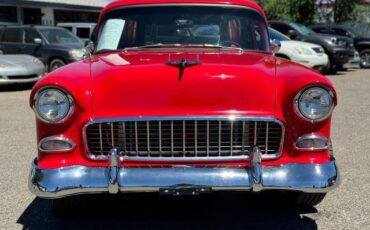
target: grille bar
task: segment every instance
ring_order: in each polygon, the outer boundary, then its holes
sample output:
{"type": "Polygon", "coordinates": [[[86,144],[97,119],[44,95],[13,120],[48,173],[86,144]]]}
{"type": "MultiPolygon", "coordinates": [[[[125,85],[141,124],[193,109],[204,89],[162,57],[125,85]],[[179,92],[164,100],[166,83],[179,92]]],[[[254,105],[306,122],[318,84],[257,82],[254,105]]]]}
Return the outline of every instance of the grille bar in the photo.
{"type": "Polygon", "coordinates": [[[85,126],[84,133],[84,137],[90,158],[102,160],[106,159],[110,149],[115,148],[119,149],[119,154],[123,159],[136,160],[177,160],[199,160],[209,160],[248,159],[249,151],[252,146],[257,146],[261,148],[264,159],[271,159],[279,157],[282,146],[284,134],[284,127],[281,122],[273,118],[236,118],[232,119],[215,117],[209,117],[205,118],[199,117],[175,117],[173,118],[147,118],[112,120],[97,120],[89,123],[85,126]]]}

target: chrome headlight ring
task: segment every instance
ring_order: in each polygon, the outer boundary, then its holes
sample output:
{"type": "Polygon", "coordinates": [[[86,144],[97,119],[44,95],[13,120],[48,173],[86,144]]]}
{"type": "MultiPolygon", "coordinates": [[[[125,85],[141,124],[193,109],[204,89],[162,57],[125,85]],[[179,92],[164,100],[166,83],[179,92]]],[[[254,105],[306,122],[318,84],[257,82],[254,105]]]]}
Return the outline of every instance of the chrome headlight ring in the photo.
{"type": "Polygon", "coordinates": [[[332,91],[328,87],[321,85],[312,85],[303,89],[295,96],[294,101],[294,108],[296,113],[304,120],[309,121],[313,123],[318,122],[325,120],[332,115],[334,107],[334,95],[332,91]],[[307,97],[305,99],[312,100],[308,104],[306,101],[306,105],[309,104],[309,106],[305,109],[311,110],[312,114],[308,114],[307,111],[303,111],[302,107],[302,103],[303,97],[307,97]],[[310,93],[314,93],[316,90],[316,94],[321,91],[321,94],[314,96],[310,95],[310,93]],[[317,103],[318,101],[324,103],[317,103]],[[324,106],[321,109],[320,106],[324,106]],[[318,114],[321,112],[323,114],[318,114]]]}
{"type": "Polygon", "coordinates": [[[45,86],[47,87],[40,88],[35,95],[33,99],[33,109],[38,119],[46,123],[50,123],[52,124],[56,123],[60,123],[66,120],[73,114],[74,108],[74,101],[72,97],[68,92],[61,88],[56,86],[45,86]],[[44,99],[43,103],[39,102],[44,99]],[[55,97],[51,99],[50,97],[55,97]],[[41,108],[44,106],[46,108],[41,108]]]}

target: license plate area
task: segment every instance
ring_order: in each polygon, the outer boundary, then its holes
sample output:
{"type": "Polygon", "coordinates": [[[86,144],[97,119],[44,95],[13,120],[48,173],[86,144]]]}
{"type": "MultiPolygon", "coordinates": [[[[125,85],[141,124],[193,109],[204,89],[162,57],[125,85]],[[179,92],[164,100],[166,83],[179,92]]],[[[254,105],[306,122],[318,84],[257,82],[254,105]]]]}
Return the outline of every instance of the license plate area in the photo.
{"type": "Polygon", "coordinates": [[[180,196],[194,196],[203,194],[207,194],[212,193],[212,188],[204,187],[195,187],[197,188],[191,187],[182,187],[178,188],[163,188],[159,190],[160,195],[180,196]]]}

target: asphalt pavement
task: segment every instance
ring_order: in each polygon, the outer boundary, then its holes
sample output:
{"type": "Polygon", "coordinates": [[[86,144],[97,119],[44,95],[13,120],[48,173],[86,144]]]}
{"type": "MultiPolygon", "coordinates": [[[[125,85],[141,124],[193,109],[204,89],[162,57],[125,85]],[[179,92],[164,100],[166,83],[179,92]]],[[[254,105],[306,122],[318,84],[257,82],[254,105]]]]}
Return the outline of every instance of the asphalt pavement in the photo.
{"type": "Polygon", "coordinates": [[[14,87],[0,87],[0,229],[148,229],[362,229],[370,229],[370,74],[370,70],[351,69],[329,77],[336,87],[339,97],[339,104],[334,113],[332,128],[333,144],[341,175],[341,184],[337,189],[329,194],[323,202],[315,208],[304,210],[287,207],[279,196],[269,194],[259,195],[244,193],[226,193],[195,197],[159,197],[155,194],[128,195],[122,196],[90,196],[86,198],[87,207],[69,217],[61,219],[53,216],[49,201],[36,198],[28,191],[27,180],[31,162],[36,155],[35,117],[28,105],[30,86],[14,87]]]}

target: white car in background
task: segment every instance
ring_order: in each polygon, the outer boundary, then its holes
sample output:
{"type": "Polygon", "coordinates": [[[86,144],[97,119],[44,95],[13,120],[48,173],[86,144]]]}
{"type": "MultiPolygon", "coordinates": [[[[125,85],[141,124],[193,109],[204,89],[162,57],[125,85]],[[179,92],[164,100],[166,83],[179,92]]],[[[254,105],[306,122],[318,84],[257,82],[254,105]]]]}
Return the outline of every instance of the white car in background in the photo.
{"type": "Polygon", "coordinates": [[[27,83],[32,83],[37,81],[43,77],[45,73],[45,67],[43,63],[38,59],[32,56],[26,55],[3,55],[0,50],[0,85],[16,84],[27,83]]]}
{"type": "Polygon", "coordinates": [[[273,41],[275,39],[281,42],[281,47],[275,55],[279,57],[285,58],[295,62],[306,66],[314,69],[323,73],[329,63],[329,59],[323,48],[320,46],[315,44],[298,41],[294,41],[277,31],[271,28],[269,28],[270,37],[273,41]]]}

